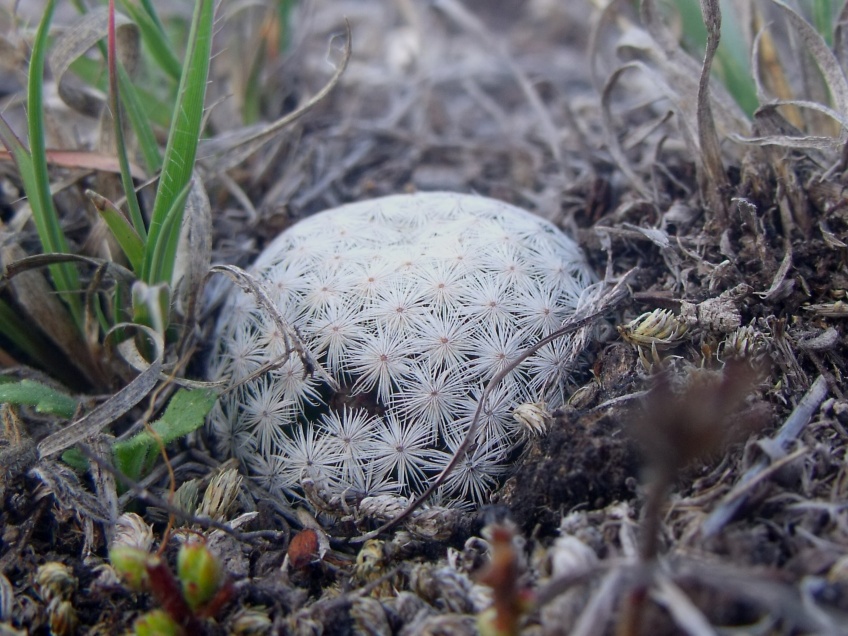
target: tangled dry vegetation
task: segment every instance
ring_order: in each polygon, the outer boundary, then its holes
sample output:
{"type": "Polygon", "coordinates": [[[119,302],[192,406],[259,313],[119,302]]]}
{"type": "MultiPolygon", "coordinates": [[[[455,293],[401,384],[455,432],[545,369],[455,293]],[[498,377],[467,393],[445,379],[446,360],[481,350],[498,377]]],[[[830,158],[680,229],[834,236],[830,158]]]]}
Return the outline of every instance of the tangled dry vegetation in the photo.
{"type": "MultiPolygon", "coordinates": [[[[245,266],[283,228],[312,213],[350,201],[409,190],[474,191],[531,209],[574,235],[609,290],[601,306],[588,308],[570,327],[585,344],[584,366],[574,371],[574,392],[543,437],[530,440],[492,503],[473,515],[435,507],[409,510],[403,500],[327,502],[314,494],[297,510],[274,501],[210,457],[203,436],[180,441],[141,483],[115,500],[142,515],[122,518],[118,534],[133,545],[161,545],[166,562],[176,553],[176,536],[203,535],[227,578],[220,602],[189,612],[184,624],[214,633],[379,634],[713,634],[725,629],[764,634],[848,633],[847,401],[845,387],[848,206],[844,205],[848,119],[848,50],[840,22],[830,50],[780,1],[739,2],[737,21],[752,25],[761,109],[749,120],[718,82],[706,83],[703,59],[686,54],[654,2],[590,6],[589,1],[313,0],[296,7],[289,52],[268,55],[258,72],[263,88],[258,111],[269,121],[295,109],[324,88],[344,58],[344,19],[349,20],[353,54],[337,84],[312,110],[259,149],[229,151],[253,57],[270,29],[265,8],[231,11],[223,2],[207,100],[209,136],[197,166],[214,210],[213,261],[245,266]],[[164,531],[169,512],[178,528],[164,531]]],[[[61,480],[39,468],[33,444],[62,424],[30,410],[4,412],[0,569],[0,630],[112,633],[127,629],[142,611],[159,606],[155,596],[127,592],[106,566],[106,538],[115,535],[114,520],[94,521],[89,488],[116,490],[107,467],[91,458],[95,476],[61,480]]],[[[80,194],[96,174],[87,166],[55,167],[60,209],[84,251],[96,243],[80,194]]],[[[4,108],[13,119],[31,31],[6,15],[3,53],[4,108]]],[[[57,97],[46,104],[55,148],[96,147],[98,132],[89,120],[70,111],[57,97]]],[[[18,176],[9,162],[1,164],[4,243],[32,247],[32,236],[17,221],[18,176]]],[[[128,412],[114,434],[162,407],[158,392],[147,407],[128,412]]],[[[717,33],[716,2],[706,1],[709,67],[717,33]]]]}

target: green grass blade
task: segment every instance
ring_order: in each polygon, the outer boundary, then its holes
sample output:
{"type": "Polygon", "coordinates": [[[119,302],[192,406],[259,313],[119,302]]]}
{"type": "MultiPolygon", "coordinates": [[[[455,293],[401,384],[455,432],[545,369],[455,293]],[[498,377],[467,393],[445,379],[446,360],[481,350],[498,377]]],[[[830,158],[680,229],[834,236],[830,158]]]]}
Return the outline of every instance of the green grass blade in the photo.
{"type": "Polygon", "coordinates": [[[825,40],[828,46],[833,46],[833,8],[831,0],[813,0],[812,7],[812,17],[813,23],[817,31],[825,40]]]}
{"type": "Polygon", "coordinates": [[[128,260],[134,272],[138,274],[142,270],[144,254],[144,242],[130,223],[121,212],[112,202],[91,190],[87,190],[86,194],[106,223],[128,260]]]}
{"type": "MultiPolygon", "coordinates": [[[[159,282],[169,282],[173,273],[181,226],[184,215],[185,205],[193,183],[190,180],[179,194],[168,211],[160,232],[153,247],[151,262],[151,280],[159,282]]],[[[148,240],[148,249],[151,244],[148,240]]]]}
{"type": "MultiPolygon", "coordinates": [[[[109,83],[109,102],[114,126],[116,147],[120,168],[120,174],[131,222],[136,234],[142,241],[148,237],[132,178],[124,135],[123,122],[123,116],[119,91],[119,79],[117,53],[114,0],[109,0],[109,15],[107,39],[107,60],[109,83]]],[[[129,239],[127,233],[122,231],[121,235],[129,239]]],[[[110,215],[111,219],[117,223],[115,215],[110,215]]],[[[116,229],[110,226],[114,233],[116,229]]]]}
{"type": "Polygon", "coordinates": [[[49,386],[27,379],[16,382],[0,382],[0,403],[9,403],[17,405],[24,405],[33,406],[37,412],[55,415],[68,419],[72,418],[76,410],[78,403],[76,399],[49,386]]]}
{"type": "MultiPolygon", "coordinates": [[[[172,122],[150,224],[148,242],[143,277],[148,283],[169,282],[169,272],[173,272],[173,263],[161,262],[161,258],[174,258],[175,252],[157,252],[162,244],[161,236],[166,219],[171,217],[175,203],[191,179],[203,117],[205,94],[210,60],[214,10],[214,0],[198,0],[195,6],[177,101],[173,111],[172,122]]],[[[171,231],[178,232],[179,225],[171,231]]]]}
{"type": "Polygon", "coordinates": [[[128,15],[139,27],[143,41],[159,66],[176,82],[180,79],[182,68],[178,57],[165,33],[161,23],[152,8],[147,2],[144,9],[127,0],[121,0],[121,6],[128,15]]]}
{"type": "Polygon", "coordinates": [[[123,67],[118,65],[120,96],[126,113],[137,139],[147,169],[151,174],[156,172],[162,167],[162,157],[149,119],[137,89],[123,67]]]}
{"type": "MultiPolygon", "coordinates": [[[[46,253],[68,253],[69,249],[67,241],[61,228],[50,190],[49,176],[47,166],[43,116],[43,77],[46,51],[48,43],[48,31],[56,0],[48,0],[33,45],[29,69],[27,113],[32,179],[33,183],[25,190],[33,211],[33,216],[43,248],[46,253]]],[[[78,275],[74,267],[68,264],[51,265],[50,271],[57,291],[62,292],[77,325],[81,327],[83,320],[82,304],[79,297],[80,285],[78,275]]]]}

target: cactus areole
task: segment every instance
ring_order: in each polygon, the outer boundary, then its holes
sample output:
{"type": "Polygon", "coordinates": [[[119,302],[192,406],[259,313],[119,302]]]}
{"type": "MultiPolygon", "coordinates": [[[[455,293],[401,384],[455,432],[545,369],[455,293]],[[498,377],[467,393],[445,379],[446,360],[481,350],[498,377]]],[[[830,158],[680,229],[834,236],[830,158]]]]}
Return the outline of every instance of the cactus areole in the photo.
{"type": "MultiPolygon", "coordinates": [[[[285,340],[273,318],[257,306],[253,295],[233,289],[221,313],[207,370],[210,380],[224,379],[234,387],[220,398],[209,423],[217,453],[238,458],[252,475],[273,494],[298,498],[305,478],[330,493],[414,495],[422,491],[445,466],[466,435],[485,384],[519,356],[523,350],[557,329],[574,311],[582,292],[593,279],[579,247],[552,224],[526,211],[489,198],[449,193],[421,193],[393,196],[340,206],[300,221],[279,235],[258,258],[251,271],[325,373],[306,374],[300,355],[286,352],[285,340]],[[255,371],[276,361],[271,370],[259,374],[255,371]]],[[[527,426],[527,412],[542,414],[563,404],[575,357],[571,341],[562,337],[540,348],[499,383],[485,403],[474,444],[440,489],[442,503],[484,503],[505,473],[519,443],[539,426],[527,426]]]]}

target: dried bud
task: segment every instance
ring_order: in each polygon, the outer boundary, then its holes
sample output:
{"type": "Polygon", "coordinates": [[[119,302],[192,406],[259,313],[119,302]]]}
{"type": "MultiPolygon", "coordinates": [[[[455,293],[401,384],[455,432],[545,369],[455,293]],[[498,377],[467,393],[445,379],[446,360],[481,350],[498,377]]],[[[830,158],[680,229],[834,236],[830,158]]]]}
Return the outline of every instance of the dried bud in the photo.
{"type": "Polygon", "coordinates": [[[241,609],[231,621],[229,625],[229,633],[238,636],[258,636],[266,634],[270,632],[273,624],[266,610],[262,609],[241,609]]]}
{"type": "Polygon", "coordinates": [[[239,492],[243,479],[236,468],[231,468],[220,473],[213,478],[204,493],[203,499],[198,509],[198,514],[219,521],[225,521],[230,514],[239,492]]]}
{"type": "Polygon", "coordinates": [[[68,636],[77,633],[77,628],[79,624],[77,613],[70,601],[55,598],[48,604],[48,620],[51,633],[55,636],[68,636]]]}
{"type": "Polygon", "coordinates": [[[547,410],[544,402],[522,403],[513,412],[513,419],[524,426],[529,433],[535,435],[542,435],[547,431],[552,422],[552,418],[550,414],[547,410]]]}
{"type": "Polygon", "coordinates": [[[393,632],[385,610],[380,602],[374,598],[366,597],[355,597],[352,601],[350,610],[350,614],[354,621],[357,633],[373,635],[374,636],[390,636],[393,632]]]}
{"type": "Polygon", "coordinates": [[[365,542],[356,557],[356,564],[354,570],[355,576],[362,581],[372,581],[380,577],[385,573],[386,559],[384,551],[384,542],[379,540],[372,539],[365,542]]]}
{"type": "Polygon", "coordinates": [[[659,349],[673,347],[684,337],[688,330],[687,325],[676,317],[669,309],[655,309],[654,311],[644,313],[622,326],[617,327],[619,332],[624,340],[639,347],[659,349]]]}
{"type": "Polygon", "coordinates": [[[35,580],[39,593],[44,600],[49,603],[55,599],[66,600],[70,598],[76,588],[77,580],[69,566],[59,562],[49,562],[39,566],[35,580]]]}
{"type": "Polygon", "coordinates": [[[728,359],[737,358],[752,360],[756,358],[765,350],[766,342],[764,335],[754,327],[750,325],[739,328],[732,333],[728,335],[722,344],[720,350],[723,357],[728,359]]]}
{"type": "Polygon", "coordinates": [[[404,512],[409,505],[409,499],[405,497],[387,494],[363,498],[359,505],[359,515],[364,518],[371,519],[380,522],[388,521],[395,518],[404,512]]]}
{"type": "Polygon", "coordinates": [[[136,548],[145,552],[149,552],[153,542],[153,532],[150,526],[137,513],[124,513],[117,519],[116,524],[115,535],[112,542],[112,548],[119,545],[136,548]]]}

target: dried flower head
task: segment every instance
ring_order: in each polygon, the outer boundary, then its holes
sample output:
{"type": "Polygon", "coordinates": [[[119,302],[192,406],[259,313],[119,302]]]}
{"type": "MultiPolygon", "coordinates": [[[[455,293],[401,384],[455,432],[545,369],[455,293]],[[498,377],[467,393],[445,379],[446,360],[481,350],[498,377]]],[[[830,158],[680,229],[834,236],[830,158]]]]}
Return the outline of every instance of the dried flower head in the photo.
{"type": "MultiPolygon", "coordinates": [[[[511,205],[480,197],[439,192],[395,196],[347,205],[310,217],[285,231],[260,255],[251,273],[263,283],[280,312],[302,337],[304,346],[341,388],[334,390],[316,374],[306,374],[300,356],[288,356],[277,325],[248,294],[233,293],[218,323],[216,346],[209,363],[209,377],[228,380],[238,386],[220,399],[210,423],[220,454],[236,456],[272,493],[298,496],[302,479],[312,479],[330,492],[411,495],[420,492],[444,468],[466,434],[486,382],[517,359],[523,350],[555,330],[572,314],[592,275],[577,245],[551,224],[511,205]],[[255,373],[270,362],[271,371],[255,373]]],[[[441,493],[444,501],[484,501],[518,443],[527,436],[526,423],[512,414],[520,405],[559,407],[574,358],[558,340],[519,365],[503,380],[484,405],[478,438],[441,493]]]]}

